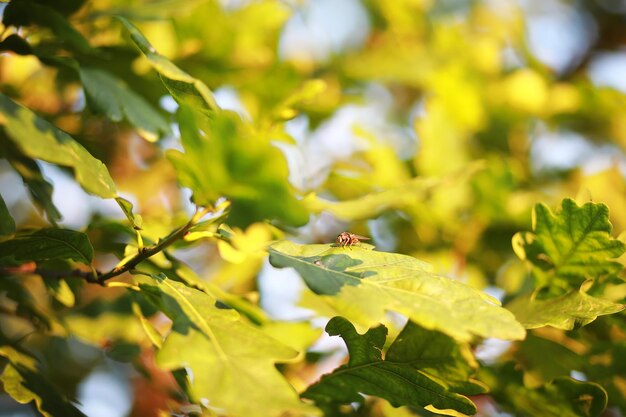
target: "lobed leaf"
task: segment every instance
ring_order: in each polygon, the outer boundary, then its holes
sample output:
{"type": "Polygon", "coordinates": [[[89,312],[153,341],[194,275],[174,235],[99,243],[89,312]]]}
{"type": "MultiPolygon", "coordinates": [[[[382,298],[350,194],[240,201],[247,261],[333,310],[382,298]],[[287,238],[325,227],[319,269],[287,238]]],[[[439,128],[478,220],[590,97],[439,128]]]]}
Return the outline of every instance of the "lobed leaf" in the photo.
{"type": "Polygon", "coordinates": [[[414,323],[409,321],[386,352],[385,360],[390,362],[405,363],[437,380],[444,381],[451,391],[467,395],[476,395],[486,392],[487,386],[471,378],[478,368],[478,364],[474,357],[468,344],[459,342],[440,332],[428,330],[414,323]]]}
{"type": "Polygon", "coordinates": [[[583,288],[571,291],[564,295],[547,299],[537,299],[531,295],[519,297],[508,304],[507,308],[513,312],[518,320],[525,328],[530,329],[546,326],[550,326],[566,330],[571,330],[588,324],[595,320],[598,316],[612,314],[623,311],[626,306],[586,294],[583,288]]]}
{"type": "Polygon", "coordinates": [[[79,72],[82,83],[85,90],[88,102],[95,111],[103,113],[114,122],[119,122],[125,119],[139,131],[147,140],[154,141],[163,135],[168,134],[170,130],[168,123],[159,112],[154,109],[145,99],[136,93],[122,80],[105,71],[96,68],[80,67],[79,72]]]}
{"type": "Polygon", "coordinates": [[[93,259],[93,248],[87,236],[83,233],[71,230],[49,228],[51,229],[41,229],[29,234],[21,234],[9,240],[0,243],[0,263],[5,265],[33,261],[38,261],[58,259],[69,259],[86,264],[90,264],[93,259]]]}
{"type": "Polygon", "coordinates": [[[214,296],[160,276],[153,279],[141,279],[140,286],[142,294],[155,304],[173,320],[172,331],[166,338],[157,356],[158,365],[166,369],[190,368],[193,374],[191,385],[195,397],[207,399],[211,408],[222,410],[233,416],[260,417],[280,416],[291,413],[295,415],[305,414],[316,415],[316,409],[299,401],[297,394],[275,367],[275,363],[289,361],[298,355],[296,351],[274,339],[261,330],[243,321],[235,310],[217,308],[214,296]]]}
{"type": "MultiPolygon", "coordinates": [[[[442,411],[447,415],[475,414],[477,410],[474,404],[466,397],[450,391],[444,382],[434,379],[420,369],[420,366],[428,367],[428,355],[422,357],[421,352],[408,353],[403,345],[394,349],[395,341],[390,348],[391,356],[382,360],[382,351],[388,330],[382,325],[367,331],[364,335],[359,335],[352,324],[342,317],[335,317],[326,326],[327,333],[332,336],[339,335],[344,339],[350,355],[348,363],[323,376],[321,380],[307,389],[301,396],[314,400],[317,404],[363,402],[362,394],[373,395],[386,399],[394,406],[428,407],[432,411],[442,411]],[[451,409],[458,413],[450,413],[451,409]]],[[[410,332],[404,333],[399,343],[406,343],[407,337],[411,337],[410,332]]]]}
{"type": "Polygon", "coordinates": [[[626,252],[626,244],[610,236],[612,226],[609,220],[609,208],[603,203],[587,203],[579,207],[572,199],[563,199],[560,213],[553,214],[548,207],[541,203],[536,205],[533,212],[533,232],[517,233],[513,239],[513,246],[518,256],[532,264],[540,281],[539,286],[559,285],[578,286],[588,279],[606,275],[614,275],[622,269],[622,265],[614,259],[626,252]]]}
{"type": "Polygon", "coordinates": [[[15,146],[25,155],[31,158],[43,160],[55,164],[72,168],[79,184],[88,192],[104,198],[116,198],[116,188],[105,165],[94,157],[83,147],[70,136],[36,115],[28,109],[16,103],[4,95],[0,93],[0,123],[15,146]]]}
{"type": "Polygon", "coordinates": [[[348,249],[326,244],[302,245],[287,241],[281,241],[270,246],[270,263],[277,268],[292,267],[301,275],[308,287],[318,294],[325,296],[325,300],[339,313],[354,323],[369,327],[381,321],[387,311],[395,311],[406,315],[414,322],[427,329],[440,331],[458,340],[468,341],[473,335],[506,339],[524,339],[525,331],[510,312],[500,307],[496,300],[469,286],[454,280],[434,274],[428,264],[406,255],[373,251],[371,246],[362,245],[348,249]]]}

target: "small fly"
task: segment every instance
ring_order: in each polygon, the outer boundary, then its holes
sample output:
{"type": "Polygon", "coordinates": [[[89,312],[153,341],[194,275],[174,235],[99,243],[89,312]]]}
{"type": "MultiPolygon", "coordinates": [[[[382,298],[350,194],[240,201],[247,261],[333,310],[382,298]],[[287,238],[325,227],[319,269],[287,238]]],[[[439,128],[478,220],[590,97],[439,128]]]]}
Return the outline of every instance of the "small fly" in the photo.
{"type": "Polygon", "coordinates": [[[335,243],[340,247],[351,247],[356,244],[360,243],[360,240],[369,240],[369,238],[348,232],[343,232],[338,235],[335,243]]]}

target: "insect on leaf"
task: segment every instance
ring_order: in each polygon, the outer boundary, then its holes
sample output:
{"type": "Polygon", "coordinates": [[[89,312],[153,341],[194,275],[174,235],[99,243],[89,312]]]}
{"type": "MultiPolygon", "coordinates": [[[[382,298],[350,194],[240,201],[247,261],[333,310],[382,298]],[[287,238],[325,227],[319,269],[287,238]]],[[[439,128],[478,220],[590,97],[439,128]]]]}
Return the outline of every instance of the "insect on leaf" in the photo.
{"type": "Polygon", "coordinates": [[[353,246],[352,250],[327,244],[302,245],[287,241],[281,241],[270,246],[270,263],[277,268],[294,267],[311,290],[322,297],[336,312],[362,327],[370,327],[381,321],[387,311],[395,311],[403,314],[426,329],[438,330],[458,340],[469,340],[473,335],[506,339],[523,339],[526,332],[509,311],[499,306],[497,300],[465,284],[433,273],[430,265],[407,255],[374,251],[370,245],[353,246]]]}

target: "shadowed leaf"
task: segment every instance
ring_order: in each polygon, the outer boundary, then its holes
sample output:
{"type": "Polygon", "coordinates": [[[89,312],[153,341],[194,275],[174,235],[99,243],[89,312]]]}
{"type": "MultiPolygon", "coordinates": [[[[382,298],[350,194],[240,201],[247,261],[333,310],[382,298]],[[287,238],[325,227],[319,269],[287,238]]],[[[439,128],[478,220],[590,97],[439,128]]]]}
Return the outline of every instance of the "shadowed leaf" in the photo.
{"type": "Polygon", "coordinates": [[[81,67],[79,71],[82,82],[86,92],[88,101],[95,111],[103,113],[114,122],[119,122],[125,119],[136,128],[148,140],[153,141],[170,132],[169,125],[162,115],[158,112],[142,97],[136,93],[122,80],[104,71],[94,68],[81,67]]]}
{"type": "Polygon", "coordinates": [[[435,407],[431,410],[453,410],[457,412],[445,414],[451,415],[476,414],[476,406],[467,398],[448,390],[445,384],[433,379],[419,369],[419,353],[414,354],[412,358],[405,356],[406,351],[401,347],[396,349],[391,358],[382,359],[382,350],[388,330],[382,325],[369,330],[363,335],[358,334],[352,324],[342,317],[335,317],[326,325],[326,330],[330,336],[340,335],[348,347],[350,358],[348,363],[323,376],[320,381],[308,388],[302,395],[319,403],[336,403],[345,404],[363,401],[362,394],[373,395],[386,399],[394,406],[435,407]]]}
{"type": "Polygon", "coordinates": [[[93,258],[93,249],[86,234],[80,232],[62,229],[41,229],[29,234],[19,235],[9,240],[0,243],[0,264],[8,264],[57,259],[69,259],[86,264],[90,264],[93,258]]]}
{"type": "Polygon", "coordinates": [[[15,233],[16,227],[15,222],[8,210],[5,201],[0,194],[0,236],[6,236],[15,233]]]}

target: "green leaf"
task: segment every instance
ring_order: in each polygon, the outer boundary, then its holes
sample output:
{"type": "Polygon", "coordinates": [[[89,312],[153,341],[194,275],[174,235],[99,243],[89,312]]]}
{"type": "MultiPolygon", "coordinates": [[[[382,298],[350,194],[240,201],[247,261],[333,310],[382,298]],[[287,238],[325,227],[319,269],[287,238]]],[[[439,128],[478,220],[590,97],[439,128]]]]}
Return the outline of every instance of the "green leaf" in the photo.
{"type": "Polygon", "coordinates": [[[133,204],[129,201],[121,197],[116,197],[115,199],[118,204],[131,224],[134,230],[142,230],[142,225],[143,221],[141,216],[133,214],[133,204]]]}
{"type": "Polygon", "coordinates": [[[19,403],[26,404],[34,401],[37,408],[45,417],[56,417],[60,416],[75,417],[87,417],[82,413],[58,391],[54,384],[50,383],[36,368],[36,359],[9,346],[0,346],[0,356],[7,358],[9,362],[0,376],[4,391],[19,403]]]}
{"type": "Polygon", "coordinates": [[[336,369],[330,374],[324,375],[319,382],[309,387],[302,395],[321,404],[337,403],[344,404],[363,401],[362,394],[373,395],[386,399],[395,407],[406,405],[417,407],[428,407],[432,410],[453,410],[465,414],[475,414],[477,410],[474,404],[467,398],[448,390],[444,383],[440,383],[413,366],[402,347],[397,350],[393,358],[382,359],[382,351],[388,330],[382,325],[367,331],[364,335],[359,335],[352,324],[342,317],[335,317],[326,326],[327,333],[332,336],[340,335],[347,345],[350,357],[348,363],[336,369]]]}
{"type": "Polygon", "coordinates": [[[57,259],[69,259],[86,264],[90,264],[93,258],[93,249],[86,234],[77,231],[51,228],[38,230],[33,233],[19,235],[9,240],[0,243],[0,263],[4,265],[32,261],[39,261],[57,259]]]}
{"type": "Polygon", "coordinates": [[[430,177],[426,178],[418,177],[382,191],[373,192],[357,198],[343,201],[330,201],[312,194],[307,195],[303,202],[309,211],[314,213],[329,212],[343,220],[350,221],[371,219],[385,211],[395,209],[401,210],[412,207],[430,197],[433,191],[452,184],[458,184],[463,182],[483,168],[483,163],[473,163],[462,171],[439,178],[430,177]]]}
{"type": "MultiPolygon", "coordinates": [[[[548,382],[558,377],[566,376],[570,375],[571,370],[582,370],[587,371],[587,363],[588,359],[580,354],[580,350],[577,352],[572,350],[572,345],[565,342],[565,335],[562,336],[562,340],[552,340],[543,337],[535,332],[528,332],[527,338],[518,346],[515,356],[524,366],[525,373],[532,376],[533,380],[538,380],[544,382],[548,382]]],[[[589,379],[594,380],[588,373],[589,379]]]]}
{"type": "Polygon", "coordinates": [[[618,304],[601,298],[591,296],[585,293],[587,285],[583,285],[579,290],[573,290],[562,296],[545,299],[537,299],[532,295],[520,297],[508,304],[507,308],[512,311],[523,326],[528,329],[550,326],[566,330],[570,330],[584,326],[595,320],[598,316],[612,314],[622,311],[626,306],[622,304],[618,304]]]}
{"type": "Polygon", "coordinates": [[[5,236],[12,235],[16,229],[16,225],[14,220],[9,212],[5,202],[0,194],[0,237],[5,236]]]}
{"type": "Polygon", "coordinates": [[[287,241],[281,241],[270,246],[270,263],[276,267],[293,267],[316,294],[327,295],[325,299],[337,312],[355,323],[368,327],[381,321],[388,310],[395,311],[406,315],[413,321],[427,329],[440,331],[458,340],[468,341],[473,335],[506,339],[523,339],[526,333],[510,312],[500,307],[496,300],[469,286],[454,280],[434,274],[428,264],[406,255],[373,251],[371,246],[361,244],[350,249],[337,247],[328,244],[302,245],[287,241]]]}
{"type": "Polygon", "coordinates": [[[476,373],[478,365],[468,344],[458,342],[446,335],[436,331],[430,331],[414,323],[409,321],[389,348],[385,356],[386,361],[401,363],[405,363],[434,379],[444,381],[451,391],[467,395],[476,395],[486,392],[486,386],[478,381],[472,379],[472,375],[476,373]]]}
{"type": "Polygon", "coordinates": [[[67,307],[73,307],[75,304],[75,296],[72,290],[68,284],[65,279],[49,278],[44,278],[45,285],[54,298],[62,304],[67,307]]]}
{"type": "Polygon", "coordinates": [[[36,161],[32,159],[22,156],[10,155],[9,162],[15,170],[22,178],[33,200],[46,214],[49,221],[54,225],[62,218],[60,213],[54,204],[52,199],[53,187],[44,177],[36,161]]]}
{"type": "Polygon", "coordinates": [[[167,151],[167,156],[176,169],[179,182],[193,191],[194,202],[199,205],[208,205],[214,203],[218,198],[226,196],[232,203],[229,219],[230,224],[244,227],[254,222],[266,219],[278,219],[290,225],[304,225],[308,220],[308,213],[301,202],[291,194],[286,160],[280,150],[271,144],[268,138],[256,132],[232,112],[216,111],[210,120],[205,120],[204,136],[198,129],[198,120],[192,110],[185,106],[181,106],[177,114],[185,153],[174,150],[167,151]]]}
{"type": "Polygon", "coordinates": [[[26,108],[19,105],[4,95],[0,94],[0,123],[4,128],[8,136],[22,153],[30,158],[39,159],[55,164],[72,168],[78,182],[88,192],[104,198],[116,198],[116,188],[105,165],[94,157],[83,147],[66,133],[58,129],[26,108]]]}
{"type": "Polygon", "coordinates": [[[117,18],[125,27],[130,34],[131,39],[146,57],[151,65],[159,74],[164,84],[175,100],[180,104],[184,104],[188,105],[195,110],[210,116],[218,107],[211,91],[203,82],[191,76],[179,68],[173,63],[165,57],[159,54],[155,49],[137,28],[125,18],[118,16],[117,18]]]}
{"type": "Polygon", "coordinates": [[[0,282],[0,292],[3,296],[15,302],[15,315],[31,322],[37,330],[44,331],[51,330],[56,323],[55,317],[51,315],[44,304],[33,295],[32,291],[34,286],[31,280],[24,279],[24,275],[13,275],[4,273],[0,282]]]}
{"type": "Polygon", "coordinates": [[[79,72],[86,94],[88,102],[95,111],[103,113],[114,122],[119,122],[124,119],[137,128],[142,136],[148,140],[153,141],[170,132],[168,123],[145,99],[136,93],[122,80],[105,71],[94,68],[81,67],[79,72]]]}
{"type": "Polygon", "coordinates": [[[505,409],[509,409],[520,415],[554,417],[599,417],[607,406],[607,392],[599,385],[592,382],[581,382],[568,377],[560,377],[544,385],[534,388],[527,387],[523,380],[523,373],[515,367],[514,362],[509,362],[492,372],[492,380],[489,385],[492,389],[492,394],[505,409]]]}
{"type": "Polygon", "coordinates": [[[144,315],[139,304],[134,302],[132,305],[134,315],[138,318],[145,333],[148,338],[152,344],[161,350],[163,342],[163,338],[161,335],[152,324],[144,315]]]}
{"type": "Polygon", "coordinates": [[[275,363],[289,361],[298,355],[296,351],[272,338],[256,327],[246,323],[235,310],[218,308],[214,297],[202,291],[188,287],[181,283],[159,276],[154,279],[140,278],[141,294],[154,303],[173,320],[172,331],[166,338],[157,356],[157,362],[163,368],[172,370],[187,367],[191,368],[193,374],[192,389],[196,397],[208,399],[210,406],[227,411],[228,415],[252,417],[269,417],[297,413],[317,414],[316,409],[299,401],[297,394],[275,367],[275,363]]]}
{"type": "Polygon", "coordinates": [[[118,311],[104,311],[94,316],[77,314],[73,314],[69,315],[64,318],[64,323],[67,327],[73,336],[87,343],[97,346],[102,346],[104,342],[116,342],[120,341],[138,343],[144,342],[146,338],[140,323],[132,314],[118,311]]]}
{"type": "Polygon", "coordinates": [[[3,14],[3,22],[5,26],[27,26],[33,24],[49,28],[53,32],[57,39],[63,42],[71,48],[76,51],[88,54],[94,51],[82,34],[75,29],[71,25],[63,15],[54,9],[45,5],[40,2],[29,0],[13,0],[6,7],[3,14]]]}
{"type": "Polygon", "coordinates": [[[539,287],[555,285],[568,288],[580,286],[587,279],[605,275],[614,275],[622,269],[622,265],[614,260],[626,251],[626,244],[610,237],[612,226],[609,220],[609,208],[603,203],[587,203],[580,207],[572,199],[563,199],[562,208],[555,216],[548,207],[541,203],[536,205],[533,212],[533,232],[525,232],[516,234],[513,239],[513,246],[518,256],[530,262],[534,267],[535,276],[539,279],[539,287]]]}

